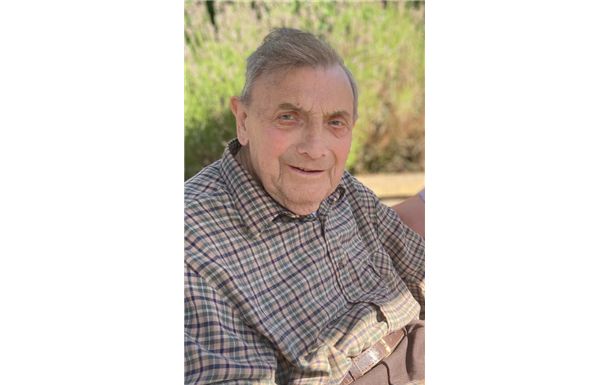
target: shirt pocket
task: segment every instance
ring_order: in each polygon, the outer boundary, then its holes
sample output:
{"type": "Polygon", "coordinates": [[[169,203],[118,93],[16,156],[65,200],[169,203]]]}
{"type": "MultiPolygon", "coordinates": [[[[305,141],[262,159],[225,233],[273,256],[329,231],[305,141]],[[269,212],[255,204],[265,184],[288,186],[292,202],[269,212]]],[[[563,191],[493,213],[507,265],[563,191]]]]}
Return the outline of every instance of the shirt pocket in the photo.
{"type": "Polygon", "coordinates": [[[397,292],[402,293],[409,291],[406,283],[400,276],[394,265],[391,257],[384,249],[380,248],[372,253],[372,265],[376,272],[381,276],[384,281],[388,283],[388,295],[392,295],[395,296],[397,292]]]}
{"type": "Polygon", "coordinates": [[[364,302],[378,304],[383,301],[389,289],[387,280],[374,265],[372,258],[372,254],[363,244],[360,240],[348,243],[344,246],[343,255],[339,264],[339,280],[345,297],[348,301],[353,303],[364,302]]]}
{"type": "Polygon", "coordinates": [[[390,255],[383,249],[378,249],[372,255],[372,263],[376,271],[387,285],[384,292],[379,294],[380,300],[378,304],[388,323],[390,330],[395,330],[405,325],[419,315],[420,306],[415,300],[406,283],[399,275],[394,266],[390,255]]]}

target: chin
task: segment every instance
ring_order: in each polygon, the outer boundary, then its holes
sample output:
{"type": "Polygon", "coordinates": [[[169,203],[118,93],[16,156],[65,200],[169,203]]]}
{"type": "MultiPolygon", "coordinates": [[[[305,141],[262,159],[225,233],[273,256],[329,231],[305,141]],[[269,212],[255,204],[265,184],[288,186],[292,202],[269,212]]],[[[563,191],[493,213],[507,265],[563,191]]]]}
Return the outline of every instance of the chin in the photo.
{"type": "Polygon", "coordinates": [[[322,202],[326,197],[326,195],[315,196],[309,195],[302,195],[298,197],[293,197],[290,200],[290,207],[288,207],[290,210],[300,215],[306,215],[311,213],[317,210],[322,202]],[[304,212],[297,212],[302,211],[304,212]]]}

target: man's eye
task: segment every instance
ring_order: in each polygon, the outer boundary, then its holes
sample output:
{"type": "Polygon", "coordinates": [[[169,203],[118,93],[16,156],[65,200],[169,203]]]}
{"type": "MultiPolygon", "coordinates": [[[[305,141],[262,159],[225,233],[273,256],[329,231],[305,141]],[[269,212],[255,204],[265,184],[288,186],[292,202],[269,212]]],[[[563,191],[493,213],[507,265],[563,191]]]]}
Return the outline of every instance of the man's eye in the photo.
{"type": "Polygon", "coordinates": [[[342,120],[331,120],[330,122],[329,120],[329,125],[334,129],[340,131],[344,131],[348,129],[348,126],[346,122],[342,120]]]}
{"type": "Polygon", "coordinates": [[[336,119],[332,120],[331,119],[328,123],[329,125],[332,129],[335,134],[336,135],[340,137],[343,136],[349,132],[349,128],[346,122],[342,120],[336,119]]]}
{"type": "Polygon", "coordinates": [[[279,114],[279,119],[282,120],[288,121],[296,119],[294,115],[292,114],[281,114],[280,116],[279,114]]]}

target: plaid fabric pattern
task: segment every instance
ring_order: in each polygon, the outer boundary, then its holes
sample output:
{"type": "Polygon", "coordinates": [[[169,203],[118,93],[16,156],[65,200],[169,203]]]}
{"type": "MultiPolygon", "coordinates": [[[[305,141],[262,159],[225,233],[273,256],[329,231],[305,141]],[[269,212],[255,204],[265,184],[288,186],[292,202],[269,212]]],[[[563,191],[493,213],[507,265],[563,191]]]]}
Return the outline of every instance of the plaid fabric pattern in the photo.
{"type": "Polygon", "coordinates": [[[415,232],[403,225],[394,211],[381,204],[374,194],[346,172],[335,192],[322,202],[316,214],[298,218],[274,201],[252,177],[242,169],[233,156],[240,148],[236,139],[229,144],[222,158],[204,169],[185,184],[185,384],[337,384],[351,365],[350,357],[356,356],[391,331],[399,329],[417,317],[423,318],[424,242],[415,232]]]}

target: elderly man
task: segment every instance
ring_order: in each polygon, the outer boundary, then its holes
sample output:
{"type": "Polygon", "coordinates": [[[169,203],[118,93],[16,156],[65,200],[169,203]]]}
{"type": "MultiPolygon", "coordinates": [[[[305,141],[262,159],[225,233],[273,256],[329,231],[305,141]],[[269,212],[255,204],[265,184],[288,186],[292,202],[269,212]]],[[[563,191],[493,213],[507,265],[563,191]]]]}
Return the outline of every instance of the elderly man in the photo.
{"type": "Polygon", "coordinates": [[[283,28],[271,32],[247,61],[246,80],[242,95],[231,99],[231,108],[236,119],[237,139],[230,142],[221,159],[203,169],[185,184],[185,382],[189,384],[414,384],[423,379],[423,320],[424,243],[421,237],[401,223],[396,213],[379,202],[375,195],[344,170],[357,116],[358,93],[353,77],[333,48],[309,33],[283,28]]]}

